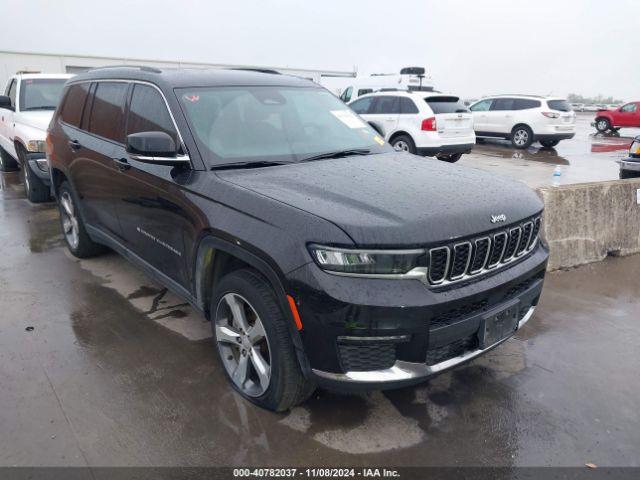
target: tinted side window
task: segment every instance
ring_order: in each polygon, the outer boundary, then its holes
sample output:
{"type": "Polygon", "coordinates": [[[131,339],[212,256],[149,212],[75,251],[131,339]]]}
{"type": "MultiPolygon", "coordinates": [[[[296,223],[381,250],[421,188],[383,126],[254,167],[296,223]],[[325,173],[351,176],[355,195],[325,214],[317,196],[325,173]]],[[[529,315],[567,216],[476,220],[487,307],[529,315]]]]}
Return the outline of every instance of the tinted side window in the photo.
{"type": "Polygon", "coordinates": [[[470,109],[472,111],[489,111],[493,100],[491,99],[486,99],[488,100],[483,100],[471,106],[470,109]]]}
{"type": "Polygon", "coordinates": [[[7,95],[10,97],[11,101],[11,105],[14,109],[15,108],[16,104],[16,98],[17,82],[16,80],[12,80],[10,85],[9,86],[7,95]]]}
{"type": "Polygon", "coordinates": [[[80,127],[81,123],[84,106],[88,95],[89,83],[81,83],[83,84],[72,85],[67,92],[61,112],[61,118],[64,122],[76,127],[80,127]]]}
{"type": "Polygon", "coordinates": [[[637,108],[636,104],[632,103],[630,104],[625,105],[619,110],[622,112],[635,112],[637,108]]]}
{"type": "Polygon", "coordinates": [[[358,96],[361,96],[366,94],[374,92],[373,91],[373,89],[362,89],[358,90],[358,96]]]}
{"type": "Polygon", "coordinates": [[[515,99],[514,104],[514,110],[524,110],[528,109],[537,108],[541,106],[541,105],[540,101],[528,99],[515,99]]]}
{"type": "Polygon", "coordinates": [[[353,89],[352,87],[348,87],[342,94],[340,98],[345,102],[345,103],[350,101],[352,94],[353,89]]]}
{"type": "Polygon", "coordinates": [[[503,111],[514,110],[514,103],[515,103],[513,98],[498,98],[500,99],[495,99],[491,107],[491,111],[503,111]]]}
{"type": "Polygon", "coordinates": [[[128,84],[123,82],[99,82],[96,87],[90,116],[88,130],[92,133],[117,142],[124,143],[124,102],[126,95],[128,84]]]}
{"type": "Polygon", "coordinates": [[[414,102],[410,98],[404,97],[400,97],[400,113],[403,114],[417,114],[419,111],[417,107],[414,102]]]}
{"type": "Polygon", "coordinates": [[[364,114],[368,113],[371,106],[372,102],[375,97],[368,97],[357,100],[349,107],[359,114],[364,114]]]}
{"type": "Polygon", "coordinates": [[[153,87],[147,85],[135,84],[133,92],[127,122],[127,134],[154,131],[160,131],[169,134],[177,144],[177,134],[163,98],[161,94],[153,87]]]}
{"type": "Polygon", "coordinates": [[[400,113],[398,97],[390,96],[381,96],[376,98],[372,111],[369,112],[372,114],[398,114],[400,113]]]}

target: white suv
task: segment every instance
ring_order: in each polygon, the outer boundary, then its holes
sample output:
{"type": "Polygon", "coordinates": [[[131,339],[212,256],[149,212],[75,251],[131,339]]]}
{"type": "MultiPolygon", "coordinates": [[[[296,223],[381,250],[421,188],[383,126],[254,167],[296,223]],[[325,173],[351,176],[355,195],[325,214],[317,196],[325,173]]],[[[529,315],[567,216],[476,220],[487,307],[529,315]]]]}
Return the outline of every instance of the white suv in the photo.
{"type": "Polygon", "coordinates": [[[556,146],[560,140],[573,138],[575,134],[575,115],[570,104],[564,99],[560,98],[523,95],[501,95],[481,99],[469,107],[472,112],[475,132],[477,137],[482,138],[488,137],[509,139],[514,147],[521,149],[528,148],[534,141],[538,141],[545,147],[550,148],[556,146]]]}
{"type": "Polygon", "coordinates": [[[28,199],[33,202],[41,202],[50,199],[50,186],[49,172],[45,155],[45,147],[46,131],[58,102],[65,83],[72,75],[64,74],[17,74],[10,78],[3,93],[0,97],[0,171],[8,171],[20,167],[22,171],[24,188],[28,199]]]}
{"type": "Polygon", "coordinates": [[[471,151],[475,142],[472,116],[460,98],[456,96],[429,92],[401,91],[382,91],[364,95],[348,105],[382,135],[395,149],[425,156],[432,156],[451,162],[456,162],[463,154],[471,151]]]}

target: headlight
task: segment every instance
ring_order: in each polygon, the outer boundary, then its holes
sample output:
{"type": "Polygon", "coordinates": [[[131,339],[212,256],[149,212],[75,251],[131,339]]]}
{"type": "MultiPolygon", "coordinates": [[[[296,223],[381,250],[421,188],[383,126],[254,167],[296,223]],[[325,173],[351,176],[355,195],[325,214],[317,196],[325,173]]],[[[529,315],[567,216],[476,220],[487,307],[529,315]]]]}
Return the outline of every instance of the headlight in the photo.
{"type": "Polygon", "coordinates": [[[30,152],[40,152],[44,153],[45,151],[45,141],[39,140],[32,140],[27,142],[27,150],[30,152]]]}
{"type": "Polygon", "coordinates": [[[386,275],[397,276],[407,274],[413,270],[413,274],[426,274],[426,255],[424,250],[364,250],[346,249],[314,245],[309,247],[312,256],[319,267],[327,271],[347,275],[386,275]]]}

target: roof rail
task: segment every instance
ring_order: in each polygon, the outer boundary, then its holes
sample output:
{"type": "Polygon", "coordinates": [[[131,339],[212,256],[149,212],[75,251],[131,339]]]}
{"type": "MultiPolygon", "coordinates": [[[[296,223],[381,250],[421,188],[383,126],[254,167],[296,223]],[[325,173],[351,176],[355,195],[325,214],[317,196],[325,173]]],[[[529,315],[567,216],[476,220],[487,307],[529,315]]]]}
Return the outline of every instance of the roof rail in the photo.
{"type": "Polygon", "coordinates": [[[275,70],[269,69],[254,68],[248,67],[238,67],[236,68],[232,68],[232,70],[243,71],[251,71],[261,73],[272,74],[281,75],[281,73],[275,70]]]}
{"type": "Polygon", "coordinates": [[[158,68],[141,65],[130,65],[125,64],[121,65],[110,65],[92,68],[89,71],[108,69],[117,68],[125,68],[138,69],[142,71],[150,72],[155,73],[162,73],[162,71],[158,68]]]}

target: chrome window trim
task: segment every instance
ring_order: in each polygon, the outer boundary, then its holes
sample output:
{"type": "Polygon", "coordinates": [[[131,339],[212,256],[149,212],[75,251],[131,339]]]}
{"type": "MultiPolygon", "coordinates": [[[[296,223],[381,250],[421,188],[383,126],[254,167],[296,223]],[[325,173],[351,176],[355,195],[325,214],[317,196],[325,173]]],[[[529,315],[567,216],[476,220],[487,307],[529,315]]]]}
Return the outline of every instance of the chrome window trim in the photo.
{"type": "Polygon", "coordinates": [[[319,266],[318,266],[322,271],[328,274],[345,277],[392,280],[399,280],[416,279],[429,286],[429,281],[427,277],[427,267],[415,267],[411,270],[405,273],[399,274],[367,274],[344,272],[326,270],[319,266]]]}
{"type": "Polygon", "coordinates": [[[436,247],[429,250],[428,274],[428,278],[429,284],[434,285],[438,285],[442,284],[446,280],[449,269],[450,262],[451,256],[450,248],[446,246],[436,247]],[[434,281],[431,276],[432,255],[434,251],[438,251],[439,250],[445,250],[447,254],[447,257],[445,265],[444,273],[442,279],[438,281],[434,281]]]}
{"type": "MultiPolygon", "coordinates": [[[[479,238],[474,240],[474,245],[477,251],[477,245],[479,241],[487,240],[488,244],[487,252],[480,268],[476,270],[469,270],[469,274],[474,275],[482,271],[486,268],[489,258],[491,251],[492,244],[491,239],[489,236],[479,238]]],[[[475,261],[476,251],[474,251],[472,263],[475,261]]]]}
{"type": "Polygon", "coordinates": [[[497,261],[495,263],[491,264],[487,264],[487,269],[492,269],[497,267],[501,262],[503,258],[506,248],[508,240],[508,236],[507,231],[502,231],[493,235],[492,240],[493,245],[495,245],[495,238],[498,236],[504,236],[505,238],[502,249],[499,256],[497,261]]]}
{"type": "Polygon", "coordinates": [[[454,277],[449,274],[449,281],[454,281],[464,277],[467,273],[469,267],[472,254],[473,251],[471,242],[466,241],[458,243],[453,246],[453,258],[451,262],[451,270],[454,268],[456,259],[456,249],[461,246],[468,245],[468,249],[469,248],[465,266],[461,274],[454,277]]]}
{"type": "MultiPolygon", "coordinates": [[[[177,123],[166,98],[162,90],[158,86],[151,82],[143,80],[118,78],[96,78],[69,82],[69,86],[85,83],[97,83],[102,82],[125,83],[140,84],[149,86],[157,90],[160,94],[163,100],[179,139],[180,145],[184,152],[187,152],[183,137],[177,125],[177,123]]],[[[90,135],[103,140],[109,141],[118,145],[123,145],[122,143],[109,139],[107,139],[89,131],[69,125],[70,126],[90,135]]],[[[178,157],[185,157],[191,162],[190,155],[186,154],[178,157]]],[[[176,157],[166,157],[169,158],[176,159],[181,160],[176,157]]],[[[126,129],[124,133],[126,138],[126,129]]],[[[147,157],[151,159],[156,157],[147,157]]],[[[127,96],[127,102],[129,99],[127,96]]]]}

